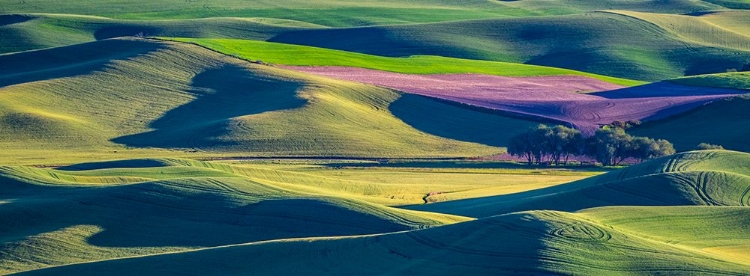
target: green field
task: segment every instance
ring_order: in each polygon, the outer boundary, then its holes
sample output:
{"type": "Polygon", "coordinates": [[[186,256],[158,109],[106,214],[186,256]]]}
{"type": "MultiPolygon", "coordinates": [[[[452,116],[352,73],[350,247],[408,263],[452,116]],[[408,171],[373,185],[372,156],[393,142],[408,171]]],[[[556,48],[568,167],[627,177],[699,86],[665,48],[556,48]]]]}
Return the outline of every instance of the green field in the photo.
{"type": "Polygon", "coordinates": [[[274,64],[300,66],[340,66],[357,67],[410,74],[430,74],[469,73],[508,76],[578,75],[591,77],[612,83],[630,86],[645,83],[643,82],[616,78],[571,70],[549,67],[511,63],[461,59],[436,56],[413,56],[405,58],[396,58],[370,55],[305,46],[246,40],[226,39],[209,39],[169,38],[168,40],[193,43],[219,52],[249,60],[274,64]]]}
{"type": "Polygon", "coordinates": [[[0,56],[3,63],[15,65],[0,70],[1,97],[0,110],[0,143],[6,164],[60,164],[91,159],[114,159],[130,156],[150,157],[171,156],[242,156],[251,151],[254,155],[277,156],[342,156],[375,157],[475,156],[502,152],[502,148],[482,145],[503,146],[509,134],[523,130],[534,123],[442,104],[426,98],[410,96],[402,100],[414,106],[431,105],[431,112],[447,117],[445,123],[480,119],[493,122],[485,135],[501,135],[488,140],[464,138],[466,142],[451,139],[452,124],[440,125],[405,124],[396,114],[408,121],[416,116],[415,111],[394,107],[394,113],[388,110],[390,105],[401,98],[401,94],[384,89],[314,77],[266,66],[255,65],[190,45],[155,41],[118,39],[65,47],[0,56]],[[252,87],[252,93],[247,93],[244,87],[252,87]],[[233,76],[231,81],[223,81],[226,76],[233,76]],[[86,51],[84,56],[72,54],[86,51]],[[30,63],[25,60],[44,61],[30,63]]]}
{"type": "Polygon", "coordinates": [[[393,26],[378,26],[340,29],[316,29],[285,32],[268,41],[288,43],[390,56],[433,55],[512,62],[564,68],[605,75],[640,80],[653,81],[689,75],[724,72],[729,69],[738,69],[750,62],[747,58],[750,44],[750,36],[700,20],[671,20],[685,18],[671,15],[638,13],[675,28],[666,28],[641,18],[610,12],[592,12],[592,13],[536,18],[508,18],[393,26]]]}
{"type": "MultiPolygon", "coordinates": [[[[471,106],[370,85],[301,73],[284,66],[345,66],[409,74],[478,74],[511,77],[577,75],[625,86],[663,82],[704,88],[750,89],[750,53],[750,4],[741,0],[543,0],[502,1],[470,0],[303,1],[299,0],[133,0],[0,0],[0,275],[8,275],[506,275],[749,275],[750,271],[750,95],[722,99],[658,120],[648,120],[627,130],[630,134],[672,141],[678,153],[626,166],[605,167],[580,157],[563,165],[542,164],[530,166],[506,155],[509,139],[547,120],[471,106]],[[700,143],[722,145],[726,150],[691,151],[700,143]]],[[[563,96],[548,97],[532,106],[554,115],[563,96]]],[[[668,103],[674,96],[652,95],[668,103]]]]}
{"type": "Polygon", "coordinates": [[[540,172],[491,162],[481,169],[469,163],[457,163],[439,168],[400,166],[361,168],[358,161],[331,163],[304,161],[244,161],[200,162],[176,159],[147,159],[83,164],[53,169],[3,167],[3,219],[29,213],[27,221],[4,221],[3,227],[6,257],[0,264],[5,273],[32,270],[20,275],[176,273],[231,274],[255,272],[285,274],[303,269],[310,274],[346,274],[358,271],[397,271],[402,273],[451,271],[476,274],[497,272],[586,274],[593,273],[633,274],[690,271],[701,274],[744,274],[750,270],[746,263],[750,238],[746,230],[750,200],[750,154],[725,151],[699,151],[676,155],[566,184],[559,183],[591,174],[563,170],[540,172]],[[439,190],[451,195],[446,202],[421,205],[434,212],[409,211],[386,206],[421,201],[417,196],[439,190]],[[429,265],[421,268],[412,265],[415,260],[429,265]],[[475,198],[479,194],[496,196],[475,198]],[[207,265],[219,261],[221,266],[207,265]],[[138,215],[137,224],[130,220],[138,215]]]}

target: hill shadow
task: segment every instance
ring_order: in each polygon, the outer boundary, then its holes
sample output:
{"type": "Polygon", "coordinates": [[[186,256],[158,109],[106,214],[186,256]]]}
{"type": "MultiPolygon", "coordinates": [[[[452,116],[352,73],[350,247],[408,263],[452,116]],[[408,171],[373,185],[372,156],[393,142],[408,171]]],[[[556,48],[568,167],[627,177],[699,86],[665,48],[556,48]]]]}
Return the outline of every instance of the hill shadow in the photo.
{"type": "Polygon", "coordinates": [[[706,87],[690,86],[677,84],[667,81],[660,81],[647,84],[600,92],[593,93],[589,94],[609,99],[643,98],[654,97],[681,97],[700,96],[723,95],[737,95],[748,94],[747,90],[734,89],[724,88],[706,87]]]}
{"type": "Polygon", "coordinates": [[[102,41],[79,44],[70,46],[5,55],[0,55],[0,78],[0,88],[23,83],[85,75],[97,71],[102,70],[113,60],[125,59],[164,48],[165,44],[142,40],[106,40],[102,41]]]}
{"type": "Polygon", "coordinates": [[[34,17],[24,15],[14,14],[6,14],[4,15],[0,15],[0,26],[10,25],[25,22],[34,19],[34,17]]]}
{"type": "Polygon", "coordinates": [[[221,141],[218,137],[226,135],[231,132],[229,124],[232,118],[279,110],[299,108],[303,106],[307,101],[297,96],[297,91],[302,87],[302,83],[273,79],[259,75],[245,68],[234,65],[226,65],[220,68],[204,71],[193,78],[190,92],[195,95],[195,99],[188,103],[177,107],[167,112],[163,116],[152,122],[149,127],[156,129],[148,132],[115,138],[113,142],[135,147],[195,148],[233,145],[231,142],[221,141]]]}
{"type": "Polygon", "coordinates": [[[13,198],[0,212],[0,232],[8,235],[0,241],[7,242],[81,225],[94,225],[103,229],[87,238],[87,242],[93,246],[114,247],[213,246],[287,238],[372,234],[408,230],[408,226],[367,213],[358,212],[323,200],[298,198],[280,198],[264,195],[262,191],[256,191],[251,194],[236,190],[222,190],[238,184],[225,183],[218,179],[202,178],[188,181],[184,184],[180,182],[156,182],[104,187],[80,188],[37,187],[34,193],[15,193],[21,197],[13,198]]]}
{"type": "Polygon", "coordinates": [[[539,119],[534,117],[512,114],[508,112],[493,110],[412,94],[402,94],[400,98],[390,104],[388,108],[393,115],[407,124],[418,130],[432,135],[455,140],[478,143],[491,146],[502,147],[506,146],[509,139],[515,135],[541,123],[554,123],[550,120],[539,119]]]}
{"type": "Polygon", "coordinates": [[[70,171],[77,171],[92,170],[103,169],[126,168],[146,168],[165,167],[169,165],[165,162],[160,160],[152,159],[128,159],[126,160],[119,160],[99,162],[80,163],[56,168],[57,170],[70,171]]]}

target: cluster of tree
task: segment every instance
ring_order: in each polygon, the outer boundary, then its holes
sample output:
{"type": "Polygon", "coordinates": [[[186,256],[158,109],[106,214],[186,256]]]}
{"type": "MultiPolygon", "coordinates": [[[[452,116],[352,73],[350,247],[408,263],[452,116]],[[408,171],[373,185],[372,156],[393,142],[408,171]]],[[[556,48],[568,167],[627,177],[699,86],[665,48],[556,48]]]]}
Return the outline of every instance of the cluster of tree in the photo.
{"type": "Polygon", "coordinates": [[[719,145],[712,144],[706,143],[701,143],[696,146],[697,151],[698,150],[724,150],[723,146],[719,145]]]}
{"type": "Polygon", "coordinates": [[[626,129],[626,130],[633,127],[641,125],[641,123],[639,120],[621,121],[615,120],[608,126],[622,128],[622,129],[626,129]]]}
{"type": "Polygon", "coordinates": [[[628,134],[622,128],[607,126],[596,131],[594,135],[586,138],[578,130],[559,125],[552,127],[544,125],[539,125],[511,138],[508,144],[508,153],[512,155],[525,158],[528,164],[552,163],[557,165],[567,163],[570,156],[589,156],[606,166],[618,165],[626,159],[631,158],[642,161],[648,159],[670,155],[675,153],[675,149],[671,143],[665,140],[656,140],[646,137],[635,137],[628,134]]]}

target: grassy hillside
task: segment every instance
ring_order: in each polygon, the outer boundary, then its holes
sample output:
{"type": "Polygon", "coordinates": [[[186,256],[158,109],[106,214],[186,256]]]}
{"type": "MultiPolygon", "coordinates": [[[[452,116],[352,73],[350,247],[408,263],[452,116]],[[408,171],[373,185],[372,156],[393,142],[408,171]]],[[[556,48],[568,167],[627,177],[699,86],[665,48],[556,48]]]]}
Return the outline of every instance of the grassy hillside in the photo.
{"type": "Polygon", "coordinates": [[[396,274],[429,273],[485,273],[648,274],[691,271],[700,274],[743,274],[750,271],[747,261],[746,205],[750,204],[750,154],[730,151],[694,151],[660,159],[567,184],[557,185],[565,176],[581,177],[562,170],[544,170],[501,167],[482,169],[457,163],[441,168],[422,168],[408,165],[376,168],[357,167],[357,163],[319,164],[304,160],[278,164],[267,161],[202,162],[179,159],[141,159],[78,164],[59,168],[0,167],[1,232],[10,233],[0,240],[0,268],[3,273],[19,272],[23,275],[168,273],[235,274],[249,273],[288,274],[303,270],[309,274],[346,274],[364,271],[390,271],[396,274]],[[417,212],[382,206],[388,202],[413,202],[428,192],[444,191],[449,202],[420,205],[482,218],[478,220],[438,213],[417,212]],[[582,212],[538,211],[530,209],[565,210],[582,212]]]}
{"type": "Polygon", "coordinates": [[[708,143],[721,145],[727,149],[750,152],[750,144],[747,139],[750,135],[750,130],[747,119],[750,114],[748,107],[750,103],[750,96],[742,96],[718,101],[697,108],[688,112],[661,120],[646,123],[630,131],[636,135],[665,139],[673,143],[677,150],[694,150],[699,143],[708,143]]]}
{"type": "Polygon", "coordinates": [[[4,38],[0,44],[0,53],[5,53],[71,45],[116,37],[141,35],[146,36],[170,36],[193,37],[234,38],[265,40],[286,31],[321,27],[316,25],[303,22],[289,20],[265,18],[223,18],[156,20],[145,21],[114,19],[99,17],[56,14],[33,14],[31,15],[0,15],[0,35],[4,38]]]}
{"type": "Polygon", "coordinates": [[[625,10],[660,13],[675,14],[685,14],[719,10],[723,10],[727,8],[733,8],[735,7],[724,6],[722,2],[728,3],[733,1],[712,0],[704,1],[678,0],[674,0],[667,3],[657,0],[634,1],[622,0],[605,1],[589,0],[554,0],[548,1],[536,0],[526,1],[505,1],[506,5],[517,8],[527,10],[544,13],[562,14],[571,13],[580,13],[590,11],[613,10],[625,10]]]}
{"type": "MultiPolygon", "coordinates": [[[[536,211],[504,215],[442,227],[411,232],[349,238],[294,240],[246,244],[171,254],[165,254],[57,267],[18,274],[28,275],[87,274],[92,272],[112,274],[136,274],[143,273],[178,274],[187,272],[205,274],[239,274],[250,273],[273,274],[292,274],[302,271],[311,275],[339,275],[357,273],[363,271],[387,271],[394,274],[508,274],[561,274],[580,275],[601,274],[616,275],[685,273],[708,274],[742,274],[750,272],[750,267],[690,248],[641,237],[615,227],[609,227],[577,214],[547,211],[536,211]],[[294,262],[280,261],[292,258],[294,262]],[[215,265],[218,260],[222,265],[215,265]]],[[[743,233],[732,240],[741,240],[748,236],[735,228],[713,232],[712,237],[727,237],[733,233],[743,233]]],[[[679,244],[680,236],[669,240],[679,244]]]]}
{"type": "MultiPolygon", "coordinates": [[[[146,168],[111,168],[88,171],[66,171],[20,167],[0,167],[0,188],[3,192],[0,225],[4,234],[0,241],[0,272],[5,274],[9,272],[79,262],[264,240],[298,237],[351,235],[397,231],[431,226],[463,220],[462,218],[403,211],[355,200],[326,196],[315,197],[256,182],[242,176],[211,168],[179,165],[174,160],[170,166],[146,168]]],[[[148,165],[149,160],[135,160],[131,162],[148,165]]]]}
{"type": "Polygon", "coordinates": [[[156,2],[143,0],[126,2],[116,1],[94,2],[87,0],[69,1],[64,6],[55,1],[46,0],[21,2],[8,0],[3,0],[0,13],[48,13],[93,15],[124,19],[137,19],[141,20],[158,19],[177,19],[223,17],[258,17],[294,20],[329,26],[348,26],[448,21],[509,16],[528,15],[533,13],[521,9],[513,8],[497,3],[479,0],[465,1],[458,3],[451,1],[360,1],[356,2],[336,0],[316,1],[285,0],[281,1],[254,1],[226,0],[206,2],[200,1],[169,0],[156,2]]]}
{"type": "MultiPolygon", "coordinates": [[[[266,66],[255,65],[194,46],[168,42],[120,39],[0,56],[1,63],[14,65],[0,69],[0,129],[4,160],[10,163],[44,160],[54,164],[75,162],[63,158],[111,158],[148,155],[148,148],[210,151],[205,154],[236,155],[360,156],[378,157],[431,156],[474,156],[495,153],[501,149],[433,136],[439,135],[455,139],[467,139],[449,133],[453,123],[475,117],[495,121],[509,128],[482,130],[489,135],[503,137],[531,123],[446,105],[436,105],[426,97],[409,99],[415,105],[431,105],[442,110],[433,110],[446,116],[445,127],[424,127],[417,123],[406,124],[389,110],[389,106],[401,97],[399,93],[374,87],[307,76],[266,66]],[[50,152],[67,153],[49,159],[50,152]]],[[[165,153],[157,149],[152,156],[201,156],[202,152],[181,152],[165,153]]],[[[401,109],[397,115],[413,120],[412,111],[401,109]]],[[[499,146],[501,141],[467,140],[499,146]]]]}
{"type": "Polygon", "coordinates": [[[306,46],[247,40],[224,39],[167,38],[171,40],[194,43],[226,54],[240,57],[249,60],[258,60],[273,64],[304,66],[343,66],[358,67],[402,73],[417,74],[471,73],[507,76],[576,75],[587,76],[617,84],[626,85],[635,85],[644,83],[641,82],[557,68],[511,63],[451,58],[436,56],[414,56],[403,58],[397,58],[371,55],[306,46]]]}
{"type": "MultiPolygon", "coordinates": [[[[750,143],[747,142],[747,138],[750,134],[750,129],[747,124],[747,119],[750,114],[747,107],[750,106],[750,96],[745,95],[738,97],[717,101],[697,108],[688,112],[660,120],[646,123],[632,130],[634,134],[670,140],[678,150],[692,150],[700,143],[708,143],[721,145],[728,149],[750,152],[750,143]]],[[[680,84],[694,86],[732,88],[750,90],[750,73],[746,72],[727,73],[703,75],[674,79],[669,81],[680,84]]]]}
{"type": "Polygon", "coordinates": [[[696,248],[705,253],[736,263],[747,264],[750,259],[750,241],[746,228],[750,220],[749,209],[745,207],[648,207],[609,207],[584,210],[582,214],[612,227],[654,240],[672,243],[678,240],[680,246],[696,248]]]}
{"type": "MultiPolygon", "coordinates": [[[[750,11],[746,10],[734,10],[730,11],[725,11],[708,13],[704,15],[700,16],[700,19],[720,26],[723,28],[731,30],[731,31],[746,35],[750,35],[750,30],[747,29],[748,24],[750,24],[750,11]]],[[[750,3],[744,3],[748,7],[745,9],[750,9],[750,3]]]]}
{"type": "Polygon", "coordinates": [[[379,26],[341,29],[323,29],[285,32],[269,41],[306,45],[387,56],[433,55],[523,63],[564,68],[617,77],[652,81],[688,75],[723,72],[731,68],[738,68],[749,62],[750,50],[747,46],[750,39],[746,36],[727,31],[731,36],[719,35],[724,41],[708,45],[704,41],[693,41],[652,23],[633,17],[607,12],[595,12],[583,14],[534,18],[510,18],[399,26],[379,26]]]}
{"type": "MultiPolygon", "coordinates": [[[[736,31],[722,27],[700,17],[685,15],[675,15],[626,11],[615,11],[615,13],[621,14],[649,22],[658,26],[663,29],[672,33],[683,40],[698,44],[719,47],[742,50],[750,49],[750,36],[741,31],[736,31]]],[[[729,22],[725,22],[729,25],[734,25],[729,22]]]]}
{"type": "Polygon", "coordinates": [[[730,151],[699,151],[683,153],[650,161],[606,174],[558,186],[514,194],[413,206],[409,209],[455,214],[474,217],[484,217],[506,213],[529,210],[544,210],[577,211],[588,208],[606,206],[668,206],[691,205],[722,206],[750,206],[750,159],[750,154],[730,151]]]}
{"type": "Polygon", "coordinates": [[[315,163],[295,163],[277,164],[261,161],[250,161],[229,163],[203,162],[180,159],[135,159],[77,164],[54,169],[17,166],[0,168],[0,229],[4,234],[0,241],[0,274],[54,266],[149,254],[164,253],[258,241],[300,237],[341,236],[391,232],[429,227],[469,220],[463,217],[403,210],[383,206],[423,202],[423,197],[433,191],[452,193],[451,198],[465,198],[545,187],[584,177],[591,174],[556,170],[545,171],[546,175],[538,176],[539,171],[522,169],[473,169],[460,167],[441,169],[334,169],[315,163]]]}
{"type": "Polygon", "coordinates": [[[580,13],[588,11],[616,9],[681,14],[727,9],[724,7],[739,8],[733,1],[691,1],[687,0],[671,1],[666,5],[658,1],[609,1],[605,2],[588,0],[564,1],[487,1],[483,0],[455,1],[428,1],[424,0],[410,1],[361,1],[355,2],[338,0],[312,1],[291,0],[273,1],[264,0],[259,1],[224,0],[211,2],[171,0],[152,2],[140,0],[127,2],[114,1],[94,2],[87,0],[69,1],[65,6],[51,0],[23,1],[3,0],[0,13],[57,13],[95,15],[118,18],[139,19],[161,19],[223,17],[260,17],[290,19],[331,26],[373,25],[447,21],[514,16],[531,16],[580,13]]]}
{"type": "Polygon", "coordinates": [[[685,85],[705,87],[711,87],[728,88],[750,90],[750,72],[731,72],[729,73],[711,74],[686,77],[669,80],[671,82],[685,85]]]}

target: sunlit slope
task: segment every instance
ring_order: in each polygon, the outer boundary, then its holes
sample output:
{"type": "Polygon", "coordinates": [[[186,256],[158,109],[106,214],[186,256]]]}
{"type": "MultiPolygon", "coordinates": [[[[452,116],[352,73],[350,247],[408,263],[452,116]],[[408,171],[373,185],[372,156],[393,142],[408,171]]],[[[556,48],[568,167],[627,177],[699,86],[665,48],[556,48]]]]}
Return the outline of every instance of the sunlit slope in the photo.
{"type": "Polygon", "coordinates": [[[598,221],[603,224],[626,231],[632,234],[676,245],[682,247],[691,247],[726,260],[746,265],[750,259],[750,234],[747,230],[747,226],[750,225],[750,208],[744,207],[714,207],[686,206],[684,207],[610,207],[585,210],[582,214],[598,221]]]}
{"type": "Polygon", "coordinates": [[[54,47],[64,46],[116,37],[131,36],[170,36],[193,37],[234,38],[265,40],[286,31],[319,27],[312,24],[288,20],[264,18],[222,18],[159,20],[144,21],[111,19],[102,17],[50,14],[34,14],[28,15],[10,14],[0,16],[0,36],[4,38],[0,43],[0,53],[5,53],[54,47]]]}
{"type": "Polygon", "coordinates": [[[408,207],[412,209],[421,210],[475,217],[484,217],[506,213],[529,210],[547,210],[576,211],[588,208],[606,206],[668,206],[691,205],[716,206],[750,206],[750,154],[730,151],[694,151],[675,155],[650,161],[601,175],[570,183],[542,189],[514,194],[420,205],[408,207]]]}
{"type": "MultiPolygon", "coordinates": [[[[0,56],[0,62],[10,65],[0,69],[0,132],[0,143],[6,150],[3,154],[28,149],[95,151],[99,149],[124,150],[122,146],[133,148],[167,148],[198,149],[213,152],[251,152],[255,155],[353,156],[475,156],[498,152],[497,148],[433,136],[403,122],[389,111],[389,105],[401,97],[399,93],[369,86],[318,78],[234,59],[196,46],[146,40],[124,40],[116,39],[59,48],[0,56]]],[[[491,115],[498,120],[514,120],[497,115],[491,115]]],[[[450,112],[465,112],[446,105],[450,112]]],[[[415,104],[429,99],[419,98],[415,104]]]]}
{"type": "Polygon", "coordinates": [[[581,13],[588,11],[594,11],[618,9],[646,12],[664,13],[673,14],[685,14],[702,12],[720,10],[725,10],[733,7],[723,6],[721,2],[731,2],[729,1],[713,0],[703,1],[681,0],[674,0],[667,2],[656,0],[635,1],[623,0],[604,1],[590,0],[524,0],[520,1],[503,1],[504,4],[508,6],[540,13],[551,14],[581,13]]]}
{"type": "Polygon", "coordinates": [[[630,86],[644,83],[642,82],[559,68],[513,63],[463,59],[437,56],[414,56],[399,58],[372,55],[299,45],[235,39],[174,38],[164,38],[170,40],[193,43],[230,55],[240,57],[248,60],[261,61],[272,64],[299,66],[337,66],[356,67],[411,74],[430,74],[471,73],[504,76],[537,76],[560,75],[575,75],[586,76],[617,84],[630,86]]]}
{"type": "MultiPolygon", "coordinates": [[[[621,14],[642,20],[656,25],[663,29],[672,33],[685,41],[703,45],[742,50],[750,49],[750,36],[743,31],[736,30],[725,28],[708,20],[704,20],[703,17],[686,15],[676,15],[627,11],[611,11],[614,13],[621,14]]],[[[730,21],[725,23],[731,26],[735,25],[740,22],[735,23],[730,21]]]]}
{"type": "MultiPolygon", "coordinates": [[[[746,10],[734,10],[730,11],[713,12],[700,16],[702,20],[713,23],[722,27],[729,30],[746,35],[750,35],[750,31],[747,27],[750,23],[750,11],[746,10]]],[[[750,9],[750,3],[745,3],[748,9],[750,9]]]]}
{"type": "Polygon", "coordinates": [[[744,46],[748,40],[742,35],[734,35],[727,43],[736,48],[722,47],[689,40],[651,23],[628,16],[606,12],[595,12],[583,14],[529,18],[510,18],[397,26],[380,26],[338,29],[323,29],[285,32],[269,41],[298,44],[387,56],[433,55],[523,63],[571,69],[610,76],[643,80],[658,80],[696,74],[723,72],[731,68],[738,68],[747,63],[750,50],[744,46]]]}
{"type": "Polygon", "coordinates": [[[112,167],[93,170],[57,170],[22,167],[0,167],[0,174],[0,222],[0,231],[4,233],[0,241],[0,270],[2,274],[50,266],[122,257],[266,240],[300,237],[334,236],[390,232],[426,227],[466,220],[458,217],[411,212],[333,196],[315,196],[256,182],[244,176],[210,167],[209,163],[174,160],[135,160],[104,164],[112,167]],[[116,168],[124,163],[143,164],[144,168],[116,168]]]}
{"type": "Polygon", "coordinates": [[[378,168],[346,167],[314,165],[291,165],[281,166],[273,164],[251,163],[249,164],[233,164],[221,167],[222,171],[227,171],[247,177],[254,181],[314,195],[335,195],[346,198],[357,199],[387,206],[394,206],[470,198],[518,192],[552,186],[598,174],[598,172],[578,172],[563,170],[548,170],[488,168],[478,169],[455,167],[439,168],[378,168]]]}
{"type": "Polygon", "coordinates": [[[213,17],[260,17],[290,19],[331,26],[350,26],[396,24],[447,21],[515,16],[537,16],[555,14],[573,14],[591,11],[615,9],[678,14],[682,14],[747,7],[737,0],[721,0],[701,1],[679,0],[666,3],[654,0],[646,1],[628,1],[624,0],[612,1],[579,0],[573,1],[539,1],[535,0],[513,1],[490,1],[482,0],[456,1],[398,1],[394,0],[382,1],[353,1],[333,0],[315,1],[283,0],[271,1],[267,0],[257,1],[228,0],[207,2],[174,0],[150,1],[139,0],[126,2],[79,0],[69,1],[64,6],[52,0],[21,1],[3,0],[0,13],[57,13],[95,15],[117,18],[146,19],[202,18],[213,17]]]}
{"type": "Polygon", "coordinates": [[[505,215],[419,231],[352,238],[294,240],[247,244],[172,254],[165,254],[56,267],[24,273],[18,275],[99,274],[103,273],[120,275],[145,273],[166,274],[196,273],[201,274],[285,274],[304,273],[310,275],[342,275],[369,272],[381,272],[394,275],[420,274],[459,274],[476,275],[499,274],[645,275],[681,273],[710,274],[744,274],[750,272],[750,267],[723,259],[715,255],[638,236],[615,227],[605,226],[582,215],[550,211],[533,211],[505,215]]]}

